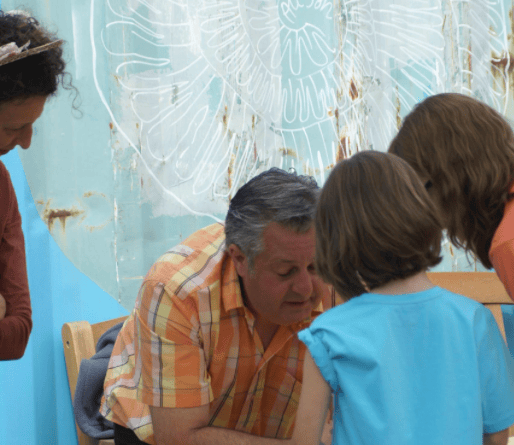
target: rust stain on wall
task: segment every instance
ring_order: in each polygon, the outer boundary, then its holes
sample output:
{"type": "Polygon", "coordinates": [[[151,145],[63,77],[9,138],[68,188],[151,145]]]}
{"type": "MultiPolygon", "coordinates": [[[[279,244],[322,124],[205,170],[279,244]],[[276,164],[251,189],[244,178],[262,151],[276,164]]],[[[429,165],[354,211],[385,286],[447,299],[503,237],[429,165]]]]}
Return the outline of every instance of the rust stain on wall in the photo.
{"type": "Polygon", "coordinates": [[[337,145],[336,162],[338,162],[343,159],[347,158],[347,143],[350,141],[347,141],[348,137],[346,135],[340,136],[341,133],[339,121],[339,110],[337,107],[334,111],[334,115],[336,122],[336,133],[340,139],[339,140],[337,145]]]}
{"type": "Polygon", "coordinates": [[[346,159],[348,156],[348,148],[350,144],[350,140],[349,136],[345,135],[343,135],[340,139],[336,156],[336,162],[340,162],[342,160],[346,159]]]}
{"type": "MultiPolygon", "coordinates": [[[[232,176],[234,171],[234,167],[236,160],[236,155],[233,153],[232,152],[228,168],[228,187],[229,191],[231,190],[232,186],[232,176]]],[[[228,196],[229,202],[231,199],[231,194],[229,194],[229,198],[228,196]]]]}
{"type": "MultiPolygon", "coordinates": [[[[514,68],[514,64],[512,63],[514,56],[510,53],[504,53],[497,57],[493,52],[491,60],[491,65],[501,71],[505,73],[506,72],[511,73],[514,68]]],[[[492,70],[493,75],[496,77],[498,71],[492,70]]]]}
{"type": "Polygon", "coordinates": [[[291,148],[287,147],[282,147],[277,150],[284,156],[287,156],[298,157],[297,153],[291,148]]]}
{"type": "Polygon", "coordinates": [[[222,120],[224,127],[228,126],[227,125],[227,116],[228,108],[225,104],[225,111],[223,115],[222,120]]]}
{"type": "Polygon", "coordinates": [[[93,191],[87,191],[89,192],[85,192],[83,195],[84,198],[89,198],[93,196],[100,196],[106,198],[106,196],[104,193],[93,191]]]}
{"type": "Polygon", "coordinates": [[[74,207],[70,209],[52,209],[46,208],[43,215],[43,218],[49,229],[51,232],[55,220],[58,219],[60,222],[62,230],[65,231],[66,222],[68,218],[75,218],[85,212],[74,207]]]}
{"type": "Polygon", "coordinates": [[[357,87],[353,78],[352,78],[350,82],[349,93],[350,98],[354,101],[358,98],[359,95],[357,87]]]}
{"type": "MultiPolygon", "coordinates": [[[[490,70],[493,77],[495,79],[493,88],[503,94],[509,93],[509,97],[504,98],[508,103],[512,103],[514,83],[514,7],[509,11],[510,31],[507,37],[508,48],[506,48],[499,53],[491,50],[490,70]]],[[[506,112],[507,115],[512,115],[513,111],[512,104],[506,112]]]]}
{"type": "Polygon", "coordinates": [[[397,85],[395,89],[396,97],[396,121],[397,129],[399,130],[401,126],[402,122],[401,113],[401,108],[400,97],[398,89],[398,87],[397,85]]]}

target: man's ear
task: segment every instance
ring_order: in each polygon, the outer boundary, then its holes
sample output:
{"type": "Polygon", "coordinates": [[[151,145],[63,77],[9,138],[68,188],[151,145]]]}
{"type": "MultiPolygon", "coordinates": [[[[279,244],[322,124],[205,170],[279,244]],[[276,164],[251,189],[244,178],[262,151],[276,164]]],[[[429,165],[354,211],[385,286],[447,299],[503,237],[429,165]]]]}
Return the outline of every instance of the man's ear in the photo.
{"type": "Polygon", "coordinates": [[[228,253],[232,260],[239,276],[244,277],[248,274],[248,262],[246,256],[237,245],[231,244],[228,248],[228,253]]]}

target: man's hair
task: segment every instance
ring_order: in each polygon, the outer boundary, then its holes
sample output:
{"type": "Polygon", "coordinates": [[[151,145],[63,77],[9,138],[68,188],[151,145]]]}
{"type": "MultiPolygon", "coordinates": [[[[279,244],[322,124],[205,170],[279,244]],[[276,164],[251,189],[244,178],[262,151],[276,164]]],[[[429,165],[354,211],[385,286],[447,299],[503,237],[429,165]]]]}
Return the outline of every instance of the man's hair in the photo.
{"type": "Polygon", "coordinates": [[[493,236],[503,216],[505,204],[512,197],[509,193],[509,186],[514,180],[514,135],[509,125],[499,113],[484,103],[464,95],[453,93],[446,93],[429,97],[417,105],[405,119],[397,135],[390,144],[389,152],[397,155],[406,160],[428,182],[430,193],[443,214],[444,225],[453,244],[472,252],[488,268],[492,267],[488,254],[493,236]]]}
{"type": "Polygon", "coordinates": [[[270,223],[275,222],[298,233],[306,233],[312,226],[315,216],[317,200],[319,196],[319,188],[315,179],[309,176],[298,175],[294,172],[290,173],[277,168],[272,168],[255,177],[241,187],[231,201],[225,222],[226,244],[227,248],[232,244],[237,245],[248,259],[251,268],[256,256],[263,251],[263,232],[270,223]]]}
{"type": "MultiPolygon", "coordinates": [[[[71,83],[71,76],[65,72],[65,64],[62,47],[58,47],[5,64],[0,67],[0,105],[10,101],[21,101],[36,96],[51,96],[55,94],[60,83],[66,90],[73,90],[77,99],[78,93],[76,89],[71,83]]],[[[13,42],[20,47],[31,41],[27,49],[33,49],[52,42],[59,39],[43,28],[35,18],[28,16],[21,12],[6,13],[0,10],[0,46],[13,42]]]]}
{"type": "Polygon", "coordinates": [[[342,161],[335,166],[321,192],[316,218],[316,269],[322,279],[333,286],[342,297],[348,299],[380,286],[393,280],[406,278],[437,264],[441,261],[440,255],[442,226],[437,209],[414,170],[404,161],[393,155],[372,151],[364,151],[342,161]]]}

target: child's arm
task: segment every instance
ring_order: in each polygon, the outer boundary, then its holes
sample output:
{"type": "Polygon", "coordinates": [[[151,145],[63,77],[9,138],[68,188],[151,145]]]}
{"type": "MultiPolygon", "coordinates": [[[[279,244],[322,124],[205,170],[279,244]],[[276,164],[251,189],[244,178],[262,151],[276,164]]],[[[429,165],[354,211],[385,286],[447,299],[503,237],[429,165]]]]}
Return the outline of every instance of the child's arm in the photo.
{"type": "Polygon", "coordinates": [[[291,443],[295,445],[319,445],[326,419],[330,401],[331,391],[330,387],[322,376],[309,351],[307,349],[305,357],[303,376],[303,381],[298,410],[295,421],[295,426],[292,438],[291,443]]]}
{"type": "Polygon", "coordinates": [[[495,433],[489,434],[484,434],[483,437],[483,444],[486,445],[507,445],[509,437],[509,430],[508,428],[506,429],[495,433]]]}

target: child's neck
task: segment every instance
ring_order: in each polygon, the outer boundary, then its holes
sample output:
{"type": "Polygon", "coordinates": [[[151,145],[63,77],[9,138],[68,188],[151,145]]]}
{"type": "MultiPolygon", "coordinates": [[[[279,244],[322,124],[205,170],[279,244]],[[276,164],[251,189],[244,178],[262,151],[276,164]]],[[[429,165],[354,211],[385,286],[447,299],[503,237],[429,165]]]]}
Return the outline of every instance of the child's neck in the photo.
{"type": "Polygon", "coordinates": [[[394,280],[371,290],[371,293],[384,294],[404,294],[420,292],[434,287],[433,283],[429,279],[425,271],[423,271],[415,275],[404,279],[394,280]]]}

